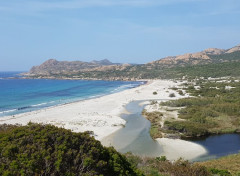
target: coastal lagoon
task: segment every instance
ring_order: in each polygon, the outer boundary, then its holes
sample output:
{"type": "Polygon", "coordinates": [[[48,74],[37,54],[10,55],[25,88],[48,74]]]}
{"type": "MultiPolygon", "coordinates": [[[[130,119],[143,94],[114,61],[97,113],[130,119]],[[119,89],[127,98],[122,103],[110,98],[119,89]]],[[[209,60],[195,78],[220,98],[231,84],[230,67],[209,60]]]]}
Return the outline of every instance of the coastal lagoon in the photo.
{"type": "MultiPolygon", "coordinates": [[[[150,123],[147,119],[143,117],[141,113],[145,105],[140,105],[142,101],[135,101],[130,103],[125,107],[128,113],[122,114],[122,118],[127,121],[125,127],[117,131],[110,136],[105,139],[109,141],[110,145],[114,146],[117,150],[123,153],[130,152],[137,155],[144,156],[159,157],[157,156],[169,155],[164,152],[163,144],[159,143],[155,140],[152,139],[149,133],[150,123]]],[[[194,143],[203,147],[206,149],[206,153],[191,159],[191,161],[202,161],[217,158],[231,154],[240,153],[240,134],[222,134],[220,135],[214,135],[203,138],[201,138],[194,140],[188,140],[188,142],[194,143]]],[[[175,151],[171,150],[172,154],[177,152],[178,154],[181,149],[175,151]]],[[[187,142],[185,148],[189,148],[187,142]]],[[[174,158],[171,154],[170,156],[172,158],[174,158]]],[[[180,158],[176,156],[175,159],[180,158]]]]}
{"type": "Polygon", "coordinates": [[[196,161],[201,161],[218,158],[224,156],[232,154],[235,154],[240,152],[240,134],[222,134],[218,135],[213,135],[203,138],[202,138],[192,141],[203,146],[204,147],[208,150],[208,153],[207,154],[202,156],[195,159],[193,160],[196,161]]]}
{"type": "Polygon", "coordinates": [[[58,105],[63,104],[69,103],[81,100],[93,98],[98,97],[109,94],[136,87],[144,83],[145,82],[107,81],[100,81],[78,80],[60,80],[38,79],[22,79],[19,75],[20,72],[0,72],[0,117],[12,115],[27,112],[58,105]]]}

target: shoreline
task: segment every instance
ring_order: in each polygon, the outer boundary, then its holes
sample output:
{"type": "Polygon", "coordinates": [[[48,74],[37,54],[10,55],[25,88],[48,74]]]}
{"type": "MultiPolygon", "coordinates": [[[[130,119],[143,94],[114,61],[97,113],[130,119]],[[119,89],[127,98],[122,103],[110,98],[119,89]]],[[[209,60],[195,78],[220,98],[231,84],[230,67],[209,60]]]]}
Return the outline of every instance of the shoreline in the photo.
{"type": "Polygon", "coordinates": [[[10,124],[17,124],[25,125],[29,122],[46,124],[50,124],[72,130],[74,132],[93,131],[94,137],[98,140],[102,141],[106,137],[112,134],[123,127],[127,122],[120,117],[122,113],[126,112],[125,106],[129,103],[133,101],[145,101],[149,102],[149,100],[167,99],[171,100],[183,97],[175,91],[169,88],[176,86],[183,82],[179,82],[168,80],[149,80],[151,81],[143,80],[148,82],[147,83],[134,88],[128,89],[115,93],[106,95],[99,97],[56,106],[43,109],[35,111],[18,114],[14,116],[6,116],[0,119],[0,125],[5,123],[10,124]],[[175,93],[176,97],[170,98],[168,94],[175,93]],[[153,92],[157,92],[157,95],[153,94],[153,92]]]}
{"type": "Polygon", "coordinates": [[[92,131],[98,136],[94,136],[99,140],[108,135],[111,134],[121,127],[126,123],[120,116],[122,112],[126,112],[124,106],[130,102],[136,100],[159,99],[159,96],[153,95],[152,92],[157,90],[157,86],[161,86],[165,89],[172,87],[177,83],[167,80],[142,80],[148,82],[137,87],[106,95],[89,99],[48,107],[43,109],[17,114],[13,116],[5,116],[0,119],[0,124],[6,123],[10,124],[14,124],[18,123],[24,125],[25,125],[29,122],[41,123],[45,124],[46,123],[69,129],[75,132],[92,131]],[[108,128],[111,132],[101,133],[101,129],[98,129],[98,127],[108,128]]]}
{"type": "MultiPolygon", "coordinates": [[[[148,84],[148,80],[144,80],[128,81],[124,81],[116,80],[116,82],[118,81],[121,82],[138,82],[138,86],[137,84],[136,86],[121,90],[113,91],[106,93],[107,92],[89,96],[90,97],[82,98],[81,97],[76,99],[77,98],[70,100],[70,99],[64,102],[58,103],[51,105],[43,107],[39,107],[33,110],[28,110],[24,112],[17,112],[22,109],[27,109],[30,107],[36,107],[39,105],[44,104],[48,104],[53,103],[58,101],[59,100],[54,100],[50,102],[44,102],[39,104],[27,105],[23,107],[7,110],[0,112],[0,120],[1,122],[1,118],[2,118],[19,115],[42,110],[56,107],[69,104],[76,103],[87,100],[94,99],[109,95],[113,94],[118,93],[125,90],[136,88],[143,85],[148,84]],[[12,111],[16,111],[16,114],[9,114],[5,115],[5,113],[12,112],[12,111]]],[[[84,81],[102,81],[100,80],[81,80],[84,81]]],[[[102,80],[105,81],[112,81],[110,80],[102,80]]],[[[48,79],[51,80],[57,80],[55,79],[48,79]]],[[[19,78],[22,79],[26,79],[24,78],[19,78]]],[[[67,80],[65,79],[60,79],[63,80],[67,80]]],[[[117,88],[121,88],[121,85],[120,87],[117,88]]],[[[6,78],[9,79],[11,78],[6,78]]],[[[72,79],[75,80],[77,79],[72,79]]],[[[111,80],[114,81],[115,81],[115,80],[111,80]]]]}

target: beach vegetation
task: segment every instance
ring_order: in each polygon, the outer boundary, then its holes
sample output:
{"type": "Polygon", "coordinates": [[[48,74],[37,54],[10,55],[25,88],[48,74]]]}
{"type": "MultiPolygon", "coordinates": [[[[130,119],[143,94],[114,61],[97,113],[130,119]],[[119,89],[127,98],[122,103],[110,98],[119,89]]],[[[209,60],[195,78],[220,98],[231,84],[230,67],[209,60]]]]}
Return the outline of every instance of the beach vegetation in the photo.
{"type": "Polygon", "coordinates": [[[148,119],[151,123],[151,126],[149,131],[150,135],[153,139],[160,138],[162,137],[161,127],[160,123],[162,119],[163,114],[160,112],[156,111],[152,112],[148,112],[145,110],[143,110],[142,113],[142,115],[148,119]]]}
{"type": "MultiPolygon", "coordinates": [[[[216,174],[220,175],[227,174],[231,171],[224,168],[220,169],[216,166],[203,163],[191,163],[181,158],[173,162],[168,160],[165,156],[156,157],[156,158],[136,156],[130,153],[122,154],[118,153],[114,148],[103,147],[100,142],[96,140],[87,133],[74,133],[69,130],[52,126],[53,125],[44,125],[31,123],[26,126],[14,125],[0,125],[0,175],[84,175],[88,176],[93,175],[115,176],[119,175],[123,176],[127,175],[132,176],[136,175],[147,176],[164,176],[168,175],[175,176],[200,176],[198,175],[208,176],[216,174]]],[[[236,164],[240,160],[236,157],[236,164]]],[[[237,173],[236,166],[234,173],[237,173]]]]}
{"type": "Polygon", "coordinates": [[[25,126],[0,125],[0,175],[84,175],[90,176],[91,175],[119,175],[123,176],[128,175],[130,176],[135,175],[142,175],[141,172],[134,167],[127,161],[126,157],[117,152],[114,148],[103,147],[100,142],[96,140],[87,133],[74,133],[69,130],[48,125],[32,124],[32,123],[25,126]]]}
{"type": "Polygon", "coordinates": [[[178,90],[178,94],[182,96],[184,95],[183,91],[182,90],[178,90]]]}
{"type": "Polygon", "coordinates": [[[227,176],[229,175],[238,176],[240,175],[240,153],[236,154],[234,154],[226,156],[216,159],[196,163],[196,164],[207,167],[213,174],[227,176]]]}
{"type": "Polygon", "coordinates": [[[170,93],[169,96],[170,97],[175,97],[175,94],[174,93],[170,93]]]}
{"type": "Polygon", "coordinates": [[[151,102],[150,100],[150,105],[156,105],[158,102],[154,100],[152,100],[151,102]]]}
{"type": "Polygon", "coordinates": [[[164,156],[153,158],[136,156],[130,153],[128,153],[124,155],[128,158],[127,159],[132,165],[136,167],[144,173],[145,175],[150,176],[201,176],[210,176],[213,174],[206,168],[208,167],[204,166],[197,164],[189,163],[191,162],[181,159],[181,158],[173,162],[170,161],[164,156]]]}
{"type": "Polygon", "coordinates": [[[228,133],[232,133],[240,131],[240,82],[218,82],[216,81],[212,82],[206,81],[204,82],[198,83],[199,89],[195,89],[189,86],[186,89],[187,92],[194,97],[184,98],[176,100],[173,100],[161,103],[161,106],[178,107],[182,107],[178,111],[179,115],[178,116],[179,120],[171,121],[166,121],[165,126],[168,130],[178,132],[183,136],[194,137],[211,134],[228,133]],[[231,89],[226,89],[226,87],[231,87],[231,89]]]}

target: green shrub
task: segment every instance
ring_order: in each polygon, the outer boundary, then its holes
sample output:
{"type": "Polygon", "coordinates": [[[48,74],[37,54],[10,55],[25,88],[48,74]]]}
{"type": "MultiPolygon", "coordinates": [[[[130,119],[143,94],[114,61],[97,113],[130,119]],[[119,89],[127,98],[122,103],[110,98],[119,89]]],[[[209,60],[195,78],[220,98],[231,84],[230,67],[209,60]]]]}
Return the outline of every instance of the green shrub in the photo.
{"type": "Polygon", "coordinates": [[[103,147],[99,141],[97,141],[87,133],[74,133],[69,130],[59,128],[49,125],[30,124],[27,126],[8,126],[0,125],[0,175],[130,175],[141,175],[141,173],[134,168],[126,159],[126,158],[116,151],[115,149],[103,147]]]}
{"type": "Polygon", "coordinates": [[[170,130],[176,131],[181,133],[188,137],[196,137],[203,136],[208,134],[208,126],[204,124],[204,125],[200,123],[196,122],[186,121],[175,121],[169,122],[171,121],[165,121],[165,127],[166,127],[170,130]]]}
{"type": "Polygon", "coordinates": [[[231,176],[231,173],[229,171],[225,170],[220,170],[215,168],[211,168],[210,170],[212,174],[215,174],[219,176],[231,176]]]}
{"type": "Polygon", "coordinates": [[[166,161],[167,160],[166,156],[162,156],[160,157],[156,157],[156,160],[159,161],[166,161]]]}
{"type": "Polygon", "coordinates": [[[184,94],[182,90],[180,90],[178,91],[179,95],[182,95],[183,97],[184,94]]]}

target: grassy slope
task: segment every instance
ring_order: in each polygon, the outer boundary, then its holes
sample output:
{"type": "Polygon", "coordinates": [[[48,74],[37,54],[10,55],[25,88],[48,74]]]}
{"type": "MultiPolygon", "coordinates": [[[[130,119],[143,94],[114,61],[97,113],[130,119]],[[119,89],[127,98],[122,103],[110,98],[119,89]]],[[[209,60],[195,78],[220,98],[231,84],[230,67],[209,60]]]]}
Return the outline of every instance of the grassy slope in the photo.
{"type": "Polygon", "coordinates": [[[240,154],[233,154],[235,155],[231,155],[214,160],[212,160],[204,162],[198,163],[199,164],[203,166],[205,166],[209,168],[215,168],[223,170],[223,169],[227,170],[233,175],[240,175],[240,154]]]}
{"type": "Polygon", "coordinates": [[[193,164],[187,161],[180,159],[174,162],[171,162],[166,159],[166,157],[162,156],[163,157],[152,158],[135,156],[129,153],[128,153],[124,156],[126,156],[129,162],[143,172],[145,175],[150,176],[210,176],[212,175],[210,171],[204,166],[202,166],[198,164],[193,164]]]}

